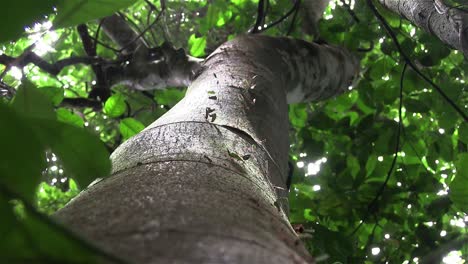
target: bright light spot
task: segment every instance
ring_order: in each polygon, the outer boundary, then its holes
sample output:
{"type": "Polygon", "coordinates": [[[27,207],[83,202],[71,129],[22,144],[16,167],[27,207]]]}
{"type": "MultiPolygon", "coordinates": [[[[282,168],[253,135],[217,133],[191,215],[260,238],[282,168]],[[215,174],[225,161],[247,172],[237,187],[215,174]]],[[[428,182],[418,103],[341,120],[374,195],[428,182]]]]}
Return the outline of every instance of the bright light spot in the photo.
{"type": "Polygon", "coordinates": [[[380,248],[376,247],[374,247],[371,249],[372,255],[378,255],[380,252],[380,248]]]}
{"type": "Polygon", "coordinates": [[[327,158],[325,157],[324,156],[321,160],[323,164],[324,163],[327,162],[327,158]]]}
{"type": "Polygon", "coordinates": [[[403,237],[400,239],[404,240],[407,238],[403,237]]]}
{"type": "Polygon", "coordinates": [[[419,259],[420,258],[417,257],[413,258],[413,262],[418,263],[419,259]]]}
{"type": "Polygon", "coordinates": [[[438,131],[440,134],[444,134],[445,132],[445,130],[443,128],[439,128],[438,131]]]}
{"type": "Polygon", "coordinates": [[[462,259],[461,256],[462,255],[460,251],[450,251],[443,259],[443,263],[450,264],[460,264],[465,263],[465,260],[462,259]]]}
{"type": "Polygon", "coordinates": [[[86,122],[85,121],[84,126],[88,127],[86,126],[89,126],[89,124],[90,123],[86,122]]]}
{"type": "Polygon", "coordinates": [[[297,161],[297,167],[299,168],[303,168],[305,164],[304,163],[303,161],[299,161],[298,163],[297,161]]]}
{"type": "Polygon", "coordinates": [[[160,105],[160,108],[163,109],[164,107],[164,105],[160,105]]]}
{"type": "Polygon", "coordinates": [[[401,182],[397,182],[397,186],[400,187],[402,186],[402,183],[401,182]]]}
{"type": "Polygon", "coordinates": [[[307,171],[305,176],[314,175],[318,174],[318,173],[320,170],[320,165],[325,162],[326,162],[326,159],[322,158],[314,162],[309,163],[307,166],[307,171]]]}
{"type": "Polygon", "coordinates": [[[466,225],[462,218],[457,218],[455,219],[451,219],[450,221],[450,225],[455,226],[462,228],[465,228],[466,225]]]}
{"type": "Polygon", "coordinates": [[[438,164],[439,164],[439,160],[435,160],[435,163],[438,164]]]}
{"type": "Polygon", "coordinates": [[[56,177],[55,179],[54,177],[51,182],[53,184],[55,184],[57,181],[56,177]]]}
{"type": "Polygon", "coordinates": [[[104,115],[103,118],[104,119],[106,120],[108,117],[104,115]]]}
{"type": "Polygon", "coordinates": [[[57,166],[53,166],[49,169],[52,171],[57,171],[58,167],[57,166]]]}
{"type": "Polygon", "coordinates": [[[441,176],[444,180],[445,179],[449,176],[446,174],[441,174],[441,176]]]}
{"type": "Polygon", "coordinates": [[[413,27],[410,32],[410,36],[413,37],[415,35],[416,31],[415,27],[414,29],[413,27]]]}
{"type": "Polygon", "coordinates": [[[59,169],[58,173],[59,171],[59,174],[63,174],[63,169],[59,169]]]}
{"type": "Polygon", "coordinates": [[[98,127],[97,125],[95,128],[96,131],[99,131],[100,129],[99,125],[98,127]]]}
{"type": "Polygon", "coordinates": [[[333,18],[333,15],[331,14],[327,15],[323,18],[326,20],[329,20],[333,18]]]}
{"type": "Polygon", "coordinates": [[[428,92],[428,89],[424,88],[423,91],[424,92],[428,92]]]}
{"type": "Polygon", "coordinates": [[[382,78],[382,80],[388,81],[390,78],[388,75],[384,75],[382,78]]]}
{"type": "Polygon", "coordinates": [[[348,90],[352,90],[353,88],[353,86],[349,86],[348,89],[348,90]]]}
{"type": "Polygon", "coordinates": [[[402,262],[402,264],[409,264],[409,261],[408,260],[404,260],[406,261],[402,262]]]}
{"type": "Polygon", "coordinates": [[[67,178],[63,178],[60,180],[63,184],[65,182],[67,178]]]}
{"type": "Polygon", "coordinates": [[[401,151],[403,152],[399,152],[399,154],[401,157],[405,157],[406,153],[405,155],[405,152],[401,151]]]}
{"type": "Polygon", "coordinates": [[[432,222],[427,222],[426,225],[430,227],[432,227],[434,224],[434,222],[430,221],[432,222]]]}
{"type": "Polygon", "coordinates": [[[9,72],[12,76],[14,78],[17,80],[21,80],[23,75],[22,72],[23,71],[19,68],[14,66],[12,67],[11,67],[9,72]]]}
{"type": "Polygon", "coordinates": [[[445,237],[447,234],[448,233],[444,230],[443,229],[440,233],[441,238],[442,237],[445,237]]]}
{"type": "Polygon", "coordinates": [[[50,159],[54,162],[58,160],[57,159],[56,156],[54,156],[50,159]]]}
{"type": "Polygon", "coordinates": [[[321,186],[319,185],[314,185],[313,188],[314,191],[319,191],[321,188],[321,186]]]}
{"type": "Polygon", "coordinates": [[[385,239],[389,239],[390,237],[390,235],[388,234],[386,234],[384,235],[385,239]]]}
{"type": "Polygon", "coordinates": [[[91,83],[92,85],[96,85],[96,81],[94,79],[91,83]]]}
{"type": "Polygon", "coordinates": [[[384,42],[384,38],[380,38],[379,41],[380,45],[381,44],[384,42]]]}
{"type": "Polygon", "coordinates": [[[446,190],[439,190],[437,193],[438,196],[443,196],[448,194],[448,191],[446,190]]]}
{"type": "Polygon", "coordinates": [[[468,216],[465,216],[464,219],[465,222],[468,222],[468,216]]]}
{"type": "Polygon", "coordinates": [[[408,209],[411,209],[412,207],[411,203],[410,205],[409,203],[407,206],[408,209]]]}
{"type": "Polygon", "coordinates": [[[379,156],[378,159],[378,161],[382,162],[384,160],[383,156],[379,156]]]}
{"type": "Polygon", "coordinates": [[[300,153],[299,156],[302,157],[306,157],[307,155],[307,153],[300,153]]]}

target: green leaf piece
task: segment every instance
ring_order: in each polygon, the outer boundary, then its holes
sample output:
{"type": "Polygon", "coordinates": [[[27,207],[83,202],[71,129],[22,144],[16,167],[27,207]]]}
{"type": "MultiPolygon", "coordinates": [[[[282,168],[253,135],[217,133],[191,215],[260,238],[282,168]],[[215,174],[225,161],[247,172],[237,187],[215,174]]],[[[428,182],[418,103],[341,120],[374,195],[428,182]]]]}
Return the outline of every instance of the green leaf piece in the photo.
{"type": "Polygon", "coordinates": [[[468,123],[464,122],[465,123],[462,123],[458,129],[458,132],[459,140],[466,144],[468,144],[468,123]]]}
{"type": "Polygon", "coordinates": [[[57,120],[61,122],[70,124],[80,128],[84,126],[84,121],[81,117],[70,110],[64,108],[60,108],[56,110],[57,118],[57,120]]]}
{"type": "Polygon", "coordinates": [[[73,175],[81,187],[85,187],[96,178],[105,177],[109,175],[111,166],[109,158],[109,154],[103,143],[97,137],[86,130],[75,126],[59,122],[44,122],[41,120],[33,120],[35,131],[44,144],[47,144],[50,148],[61,160],[65,169],[73,175]]]}
{"type": "Polygon", "coordinates": [[[58,106],[62,101],[64,98],[64,89],[59,87],[50,86],[48,87],[40,87],[38,88],[40,92],[41,92],[49,98],[49,100],[51,100],[54,106],[58,106]]]}
{"type": "Polygon", "coordinates": [[[26,26],[31,26],[35,22],[43,18],[43,16],[49,14],[54,10],[52,9],[57,0],[20,0],[18,1],[2,1],[2,8],[5,12],[2,13],[2,23],[0,23],[0,43],[17,39],[23,33],[26,26]]]}
{"type": "Polygon", "coordinates": [[[120,132],[124,139],[125,140],[126,140],[142,131],[145,127],[142,123],[137,120],[133,118],[126,118],[120,121],[120,123],[119,128],[120,132]]]}
{"type": "Polygon", "coordinates": [[[50,99],[31,83],[26,80],[19,88],[12,105],[16,112],[24,116],[34,118],[39,118],[55,120],[55,114],[53,109],[53,105],[50,99]]]}
{"type": "MultiPolygon", "coordinates": [[[[10,108],[0,102],[0,122],[1,126],[0,133],[0,185],[11,190],[29,201],[33,200],[34,194],[34,190],[39,182],[42,170],[46,167],[45,156],[45,147],[31,131],[31,124],[17,114],[10,108]]],[[[15,197],[3,197],[7,200],[15,197]]]]}
{"type": "Polygon", "coordinates": [[[111,0],[59,0],[57,6],[57,11],[58,13],[54,21],[54,28],[70,27],[91,21],[91,20],[109,16],[120,10],[129,7],[137,1],[135,0],[117,0],[119,1],[111,0]]]}
{"type": "Polygon", "coordinates": [[[125,97],[120,93],[116,93],[107,99],[105,103],[103,111],[104,111],[104,113],[110,117],[118,117],[122,115],[126,110],[125,97]]]}
{"type": "Polygon", "coordinates": [[[455,178],[448,187],[450,187],[449,196],[450,198],[456,206],[456,207],[460,209],[466,213],[468,213],[468,157],[468,153],[463,153],[458,156],[458,161],[457,159],[456,166],[457,172],[455,178]]]}
{"type": "Polygon", "coordinates": [[[349,169],[352,177],[355,178],[359,172],[360,170],[360,165],[358,159],[352,155],[348,155],[347,160],[347,166],[349,169]]]}
{"type": "Polygon", "coordinates": [[[192,34],[189,39],[188,43],[189,43],[190,50],[190,54],[193,56],[197,57],[204,56],[205,54],[206,40],[206,36],[200,37],[196,37],[196,35],[194,34],[192,34]]]}

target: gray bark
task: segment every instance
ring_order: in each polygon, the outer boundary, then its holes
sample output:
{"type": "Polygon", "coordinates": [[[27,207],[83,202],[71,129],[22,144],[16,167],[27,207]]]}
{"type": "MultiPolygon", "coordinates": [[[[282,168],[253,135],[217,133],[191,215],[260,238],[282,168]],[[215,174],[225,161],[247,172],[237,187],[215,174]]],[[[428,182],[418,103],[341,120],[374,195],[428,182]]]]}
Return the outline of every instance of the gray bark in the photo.
{"type": "Polygon", "coordinates": [[[468,57],[468,12],[456,8],[452,8],[445,5],[442,0],[378,0],[382,5],[410,21],[417,26],[423,29],[427,32],[434,35],[453,48],[462,52],[467,59],[468,57]]]}
{"type": "Polygon", "coordinates": [[[133,263],[309,263],[313,260],[289,224],[287,216],[288,206],[286,183],[288,152],[288,120],[286,96],[287,91],[295,91],[296,99],[316,100],[330,97],[347,90],[347,84],[356,72],[356,63],[346,52],[327,46],[320,46],[297,40],[254,35],[240,37],[223,45],[207,58],[199,75],[190,86],[184,99],[163,116],[139,134],[125,142],[112,154],[113,168],[112,176],[88,188],[58,213],[56,217],[76,232],[107,251],[133,263]]]}

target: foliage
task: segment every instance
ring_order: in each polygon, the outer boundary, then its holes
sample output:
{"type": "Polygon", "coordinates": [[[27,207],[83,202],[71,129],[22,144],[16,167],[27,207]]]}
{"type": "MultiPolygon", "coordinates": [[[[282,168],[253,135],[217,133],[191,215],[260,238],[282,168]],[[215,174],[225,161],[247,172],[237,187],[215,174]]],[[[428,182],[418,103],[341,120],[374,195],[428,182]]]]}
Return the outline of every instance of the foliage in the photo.
{"type": "MultiPolygon", "coordinates": [[[[468,126],[442,98],[411,69],[407,69],[402,80],[404,61],[363,0],[357,0],[352,10],[360,22],[355,21],[339,0],[333,3],[320,23],[321,38],[359,54],[363,68],[360,81],[349,93],[325,102],[291,105],[289,112],[291,127],[291,160],[296,165],[290,195],[292,223],[303,225],[301,234],[314,256],[328,256],[326,263],[400,262],[422,258],[454,240],[466,237],[468,184],[468,126]],[[396,166],[390,171],[397,138],[400,89],[403,89],[402,128],[396,166]],[[390,175],[383,191],[379,191],[386,179],[390,175]],[[373,46],[369,52],[358,52],[373,46]]],[[[50,76],[34,66],[23,67],[23,79],[18,78],[19,69],[13,69],[4,75],[3,82],[17,89],[14,100],[0,99],[0,150],[0,213],[2,220],[0,231],[4,238],[0,246],[0,256],[15,260],[39,259],[43,261],[90,263],[97,252],[73,239],[28,204],[36,204],[41,212],[51,214],[79,191],[70,178],[68,186],[53,187],[45,172],[41,177],[49,182],[40,184],[41,174],[48,165],[44,152],[51,151],[57,155],[64,166],[63,176],[74,178],[82,189],[95,178],[106,176],[110,169],[107,150],[98,138],[111,150],[162,115],[183,96],[183,91],[176,89],[152,92],[150,96],[118,86],[104,103],[102,111],[94,108],[69,108],[63,103],[65,98],[86,98],[94,80],[91,67],[76,65],[65,68],[56,76],[50,76]]],[[[40,43],[33,49],[39,53],[41,46],[53,45],[43,57],[49,61],[85,55],[78,35],[72,26],[85,22],[95,32],[99,24],[92,20],[120,10],[142,30],[157,16],[145,1],[122,1],[117,5],[112,1],[41,1],[21,0],[21,5],[35,8],[17,8],[17,4],[4,3],[15,19],[0,26],[1,53],[19,57],[33,42],[40,43]],[[50,31],[47,23],[33,25],[44,14],[58,30],[50,31]],[[33,26],[25,34],[22,28],[27,25],[33,26]],[[57,14],[51,11],[53,5],[57,5],[57,14]]],[[[185,49],[194,56],[207,56],[220,44],[237,35],[245,33],[255,22],[258,1],[238,0],[220,1],[167,1],[163,18],[145,37],[151,45],[157,46],[166,40],[185,49]]],[[[468,64],[458,52],[449,49],[434,37],[416,28],[395,14],[379,9],[392,27],[400,43],[426,76],[440,85],[449,98],[464,110],[468,102],[466,86],[468,64]]],[[[290,1],[272,1],[265,24],[275,21],[290,9],[290,1]]],[[[291,18],[267,30],[265,34],[286,36],[291,24],[291,18]]],[[[311,40],[311,36],[303,36],[297,20],[291,36],[311,40]]],[[[111,50],[99,44],[97,52],[104,57],[116,56],[111,50]]],[[[98,36],[102,42],[113,45],[104,35],[98,36]]],[[[161,10],[160,1],[152,1],[157,9],[161,10]]],[[[468,258],[468,249],[462,248],[463,257],[468,258]]],[[[463,1],[451,1],[457,5],[463,1]]]]}

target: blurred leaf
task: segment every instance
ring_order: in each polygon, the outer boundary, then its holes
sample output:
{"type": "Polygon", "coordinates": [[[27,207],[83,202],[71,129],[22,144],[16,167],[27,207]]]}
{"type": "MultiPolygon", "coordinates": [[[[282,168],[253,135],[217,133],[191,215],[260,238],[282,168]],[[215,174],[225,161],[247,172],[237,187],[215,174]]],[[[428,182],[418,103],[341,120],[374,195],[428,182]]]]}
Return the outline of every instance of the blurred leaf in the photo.
{"type": "Polygon", "coordinates": [[[188,41],[190,49],[190,53],[191,55],[196,57],[200,57],[205,55],[206,39],[206,37],[205,36],[201,37],[196,37],[195,34],[192,34],[189,39],[188,41]]]}
{"type": "Polygon", "coordinates": [[[44,149],[44,147],[35,135],[31,131],[31,126],[11,109],[0,102],[0,122],[1,126],[0,133],[0,184],[5,186],[30,201],[34,198],[34,190],[39,182],[42,170],[46,167],[44,149]]]}
{"type": "Polygon", "coordinates": [[[460,126],[458,130],[459,138],[459,140],[466,144],[468,144],[468,123],[464,122],[460,125],[460,126]]]}
{"type": "Polygon", "coordinates": [[[127,107],[125,103],[125,97],[120,93],[116,93],[107,99],[104,106],[103,111],[104,113],[110,117],[118,117],[125,113],[127,107]]]}
{"type": "Polygon", "coordinates": [[[352,177],[355,178],[359,172],[360,170],[360,166],[359,162],[357,158],[350,154],[348,154],[347,157],[347,166],[349,169],[352,177]]]}
{"type": "Polygon", "coordinates": [[[184,96],[185,92],[182,90],[174,88],[169,88],[171,89],[160,90],[156,90],[155,93],[155,100],[156,100],[158,104],[167,106],[172,107],[180,101],[184,96]]]}
{"type": "Polygon", "coordinates": [[[109,0],[57,0],[57,15],[54,21],[54,28],[69,27],[76,26],[80,24],[85,23],[91,20],[101,18],[112,15],[114,13],[122,9],[130,6],[136,2],[136,0],[117,0],[119,1],[109,0]]]}
{"type": "Polygon", "coordinates": [[[73,175],[81,187],[85,187],[95,179],[109,175],[111,166],[107,149],[99,139],[84,129],[60,122],[45,122],[42,120],[33,120],[35,127],[35,131],[44,144],[48,145],[51,149],[60,159],[65,169],[73,175]]]}
{"type": "Polygon", "coordinates": [[[51,102],[52,100],[52,102],[54,106],[58,106],[62,101],[64,98],[64,89],[59,87],[51,86],[49,87],[40,87],[38,88],[40,92],[41,92],[48,97],[51,102]]]}
{"type": "Polygon", "coordinates": [[[19,0],[17,1],[2,1],[2,10],[7,11],[2,14],[3,23],[0,23],[0,43],[16,39],[23,33],[26,26],[30,26],[41,19],[46,15],[52,12],[52,9],[57,0],[19,0]]]}
{"type": "Polygon", "coordinates": [[[289,105],[289,115],[290,121],[295,128],[300,128],[304,127],[307,121],[308,114],[307,113],[307,105],[305,104],[293,104],[289,105]]]}
{"type": "Polygon", "coordinates": [[[458,155],[458,158],[456,163],[456,167],[457,173],[455,178],[449,186],[450,188],[449,196],[456,206],[458,208],[468,214],[468,202],[467,204],[468,198],[468,153],[463,153],[458,155]]]}
{"type": "Polygon", "coordinates": [[[80,127],[80,128],[84,126],[84,121],[81,117],[74,113],[70,110],[64,108],[60,108],[56,110],[57,118],[58,121],[76,126],[76,127],[80,127]]]}
{"type": "Polygon", "coordinates": [[[377,156],[375,155],[370,155],[366,163],[366,176],[367,176],[371,175],[375,168],[377,163],[377,156]]]}
{"type": "Polygon", "coordinates": [[[28,117],[50,119],[55,120],[55,115],[52,103],[49,98],[45,95],[31,83],[26,80],[19,88],[17,93],[14,99],[12,106],[16,111],[18,113],[28,117]]]}
{"type": "Polygon", "coordinates": [[[144,129],[145,127],[142,123],[137,120],[133,118],[125,118],[120,121],[120,125],[119,126],[120,132],[125,140],[135,135],[144,129]]]}

